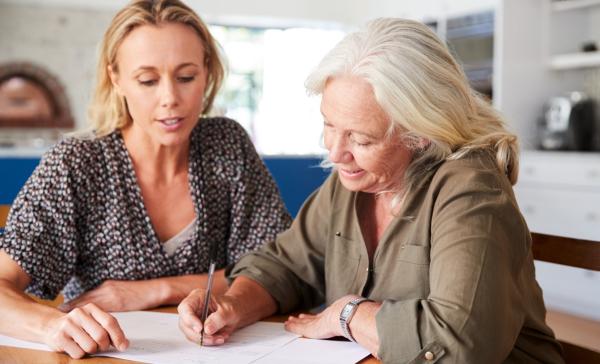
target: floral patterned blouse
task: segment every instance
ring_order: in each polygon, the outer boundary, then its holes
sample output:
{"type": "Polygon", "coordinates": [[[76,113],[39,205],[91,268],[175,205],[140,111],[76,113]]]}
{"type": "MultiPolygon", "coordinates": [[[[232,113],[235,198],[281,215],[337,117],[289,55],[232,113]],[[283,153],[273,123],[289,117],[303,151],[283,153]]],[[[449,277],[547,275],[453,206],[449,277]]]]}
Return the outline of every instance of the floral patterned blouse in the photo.
{"type": "Polygon", "coordinates": [[[45,299],[52,299],[62,290],[66,300],[71,299],[107,280],[140,280],[207,272],[209,262],[209,249],[213,245],[218,267],[222,268],[235,262],[241,255],[258,247],[289,226],[291,219],[282,201],[276,184],[258,155],[243,128],[234,121],[226,118],[207,118],[201,120],[192,132],[189,159],[189,184],[197,218],[191,238],[179,246],[172,255],[167,254],[159,240],[145,208],[132,163],[119,130],[98,139],[69,138],[62,141],[45,154],[40,163],[18,195],[10,211],[4,234],[0,239],[0,249],[4,249],[32,279],[27,291],[45,299]]]}

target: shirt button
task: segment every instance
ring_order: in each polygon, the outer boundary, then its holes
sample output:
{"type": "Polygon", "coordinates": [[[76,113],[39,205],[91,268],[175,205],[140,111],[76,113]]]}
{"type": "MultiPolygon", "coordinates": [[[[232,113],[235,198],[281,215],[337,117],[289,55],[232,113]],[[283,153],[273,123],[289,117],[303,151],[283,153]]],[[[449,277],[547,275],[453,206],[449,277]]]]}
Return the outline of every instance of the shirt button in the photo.
{"type": "Polygon", "coordinates": [[[428,361],[430,361],[434,359],[434,354],[432,352],[428,351],[424,354],[424,358],[428,361]]]}
{"type": "Polygon", "coordinates": [[[339,236],[337,237],[341,236],[341,232],[337,231],[335,232],[335,236],[339,236]]]}

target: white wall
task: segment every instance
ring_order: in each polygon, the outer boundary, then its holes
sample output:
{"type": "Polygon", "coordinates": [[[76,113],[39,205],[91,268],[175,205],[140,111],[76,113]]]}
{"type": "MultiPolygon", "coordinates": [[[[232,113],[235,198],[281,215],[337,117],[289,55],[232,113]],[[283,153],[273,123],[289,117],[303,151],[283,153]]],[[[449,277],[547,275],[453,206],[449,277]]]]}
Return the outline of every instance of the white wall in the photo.
{"type": "MultiPolygon", "coordinates": [[[[322,22],[332,22],[347,25],[355,25],[364,23],[368,19],[385,16],[408,17],[416,19],[433,18],[465,14],[493,8],[499,0],[300,0],[222,0],[218,1],[210,0],[189,0],[185,1],[202,16],[209,20],[218,19],[253,22],[258,21],[291,22],[303,21],[322,22]]],[[[0,4],[9,3],[24,5],[28,4],[86,9],[94,9],[115,10],[126,4],[127,0],[0,0],[0,4]]]]}
{"type": "MultiPolygon", "coordinates": [[[[58,77],[65,85],[76,122],[80,126],[84,124],[86,109],[93,82],[97,44],[114,13],[129,1],[122,0],[0,0],[0,62],[20,60],[28,60],[41,64],[58,77]]],[[[189,4],[207,21],[227,24],[273,26],[306,25],[349,29],[357,26],[372,18],[384,16],[409,17],[416,19],[433,19],[448,14],[471,12],[491,7],[498,0],[402,0],[301,0],[187,0],[189,4]]]]}
{"type": "MultiPolygon", "coordinates": [[[[114,13],[129,1],[125,0],[0,0],[0,61],[30,60],[45,66],[65,84],[75,119],[78,125],[84,125],[85,112],[92,86],[96,55],[96,46],[114,13]]],[[[265,26],[288,26],[301,25],[327,27],[349,30],[362,24],[370,19],[383,16],[404,17],[422,20],[435,20],[450,16],[479,11],[493,8],[498,0],[288,0],[186,0],[206,21],[224,24],[265,26]]]]}
{"type": "MultiPolygon", "coordinates": [[[[292,0],[188,0],[184,2],[193,8],[204,18],[208,20],[216,19],[237,20],[241,19],[246,22],[266,21],[282,22],[293,21],[335,22],[342,24],[350,24],[358,22],[363,18],[364,11],[369,5],[369,1],[363,0],[304,0],[300,1],[292,0]]],[[[122,0],[1,0],[0,3],[14,3],[12,4],[47,6],[116,11],[129,1],[122,0]]]]}
{"type": "Polygon", "coordinates": [[[58,78],[65,87],[72,111],[77,125],[84,125],[87,104],[90,96],[95,73],[97,45],[113,14],[110,10],[75,9],[71,8],[51,7],[41,9],[37,6],[31,6],[9,5],[0,3],[0,62],[26,61],[41,65],[58,78]]]}

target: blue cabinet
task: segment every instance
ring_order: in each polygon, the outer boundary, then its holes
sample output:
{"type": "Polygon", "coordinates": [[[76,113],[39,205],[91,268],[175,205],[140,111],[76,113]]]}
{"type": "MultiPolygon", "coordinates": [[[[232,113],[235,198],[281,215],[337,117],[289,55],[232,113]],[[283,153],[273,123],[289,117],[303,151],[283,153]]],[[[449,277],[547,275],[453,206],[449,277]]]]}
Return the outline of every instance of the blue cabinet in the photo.
{"type": "MultiPolygon", "coordinates": [[[[281,193],[285,203],[292,216],[295,216],[305,199],[317,188],[321,185],[330,172],[319,167],[321,159],[317,157],[293,157],[271,156],[264,158],[265,163],[278,184],[281,193]]],[[[39,157],[0,157],[0,205],[10,205],[23,185],[29,177],[39,162],[39,157]]]]}

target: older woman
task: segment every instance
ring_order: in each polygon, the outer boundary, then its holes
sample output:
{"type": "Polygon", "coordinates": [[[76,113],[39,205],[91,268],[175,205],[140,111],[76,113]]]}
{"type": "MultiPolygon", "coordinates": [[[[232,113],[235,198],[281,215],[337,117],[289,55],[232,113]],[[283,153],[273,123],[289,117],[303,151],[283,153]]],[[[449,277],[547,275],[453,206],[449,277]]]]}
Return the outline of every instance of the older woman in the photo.
{"type": "Polygon", "coordinates": [[[385,362],[495,363],[562,362],[561,349],[545,322],[545,310],[540,289],[535,280],[529,232],[516,204],[511,185],[516,182],[518,166],[516,141],[487,102],[471,90],[460,67],[434,33],[420,23],[398,19],[381,19],[371,22],[365,30],[347,36],[324,59],[307,81],[308,90],[322,95],[321,110],[324,120],[324,139],[334,171],[324,185],[307,200],[291,228],[263,248],[242,258],[229,273],[233,283],[223,297],[215,299],[213,312],[203,324],[196,315],[202,304],[203,290],[196,290],[179,305],[180,326],[190,341],[198,341],[200,329],[205,325],[204,343],[222,344],[234,330],[274,313],[309,308],[325,302],[328,307],[319,314],[290,317],[286,323],[287,329],[313,339],[344,336],[359,343],[385,362]]]}
{"type": "MultiPolygon", "coordinates": [[[[138,0],[129,4],[115,16],[104,37],[99,62],[97,87],[91,110],[95,134],[87,138],[67,138],[47,153],[14,202],[5,231],[0,243],[0,333],[47,344],[74,357],[106,349],[110,343],[123,350],[128,344],[116,321],[105,311],[123,311],[178,304],[191,290],[206,285],[209,262],[213,258],[221,269],[234,262],[244,253],[273,238],[291,222],[273,181],[243,129],[230,119],[198,117],[210,110],[223,76],[223,69],[216,45],[206,26],[190,8],[176,0],[138,0]],[[38,304],[22,292],[26,290],[42,298],[52,299],[62,290],[68,302],[59,310],[38,304]]],[[[217,293],[225,291],[227,283],[220,269],[214,282],[217,293]]]]}

